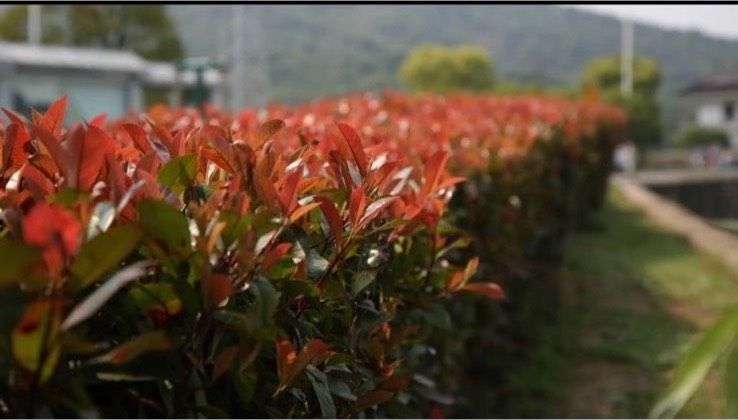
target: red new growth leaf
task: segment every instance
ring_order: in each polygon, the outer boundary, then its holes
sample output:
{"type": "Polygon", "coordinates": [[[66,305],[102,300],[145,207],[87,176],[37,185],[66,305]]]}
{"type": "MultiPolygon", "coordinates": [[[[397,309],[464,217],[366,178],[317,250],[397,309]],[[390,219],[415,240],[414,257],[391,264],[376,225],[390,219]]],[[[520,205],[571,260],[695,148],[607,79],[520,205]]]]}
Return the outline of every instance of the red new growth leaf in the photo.
{"type": "Polygon", "coordinates": [[[219,379],[230,367],[232,365],[233,361],[238,354],[238,347],[234,345],[235,346],[229,346],[223,349],[219,355],[215,359],[213,363],[213,367],[211,379],[211,383],[213,383],[219,379]]]}
{"type": "Polygon", "coordinates": [[[329,344],[319,339],[312,339],[306,343],[300,352],[296,356],[294,347],[288,340],[282,340],[277,343],[276,351],[277,359],[277,366],[279,382],[279,386],[275,392],[275,395],[282,391],[289,383],[293,379],[306,368],[309,364],[318,363],[334,354],[329,344]]]}
{"type": "Polygon", "coordinates": [[[257,143],[256,147],[259,147],[276,133],[282,129],[285,125],[284,121],[278,119],[274,119],[266,122],[259,127],[257,135],[257,143]]]}
{"type": "Polygon", "coordinates": [[[298,185],[302,177],[302,172],[298,167],[298,169],[290,173],[286,178],[279,196],[283,211],[287,214],[291,214],[297,205],[298,185]]]}
{"type": "Polygon", "coordinates": [[[95,183],[105,162],[105,155],[115,153],[117,145],[108,134],[99,128],[90,125],[86,131],[80,130],[76,130],[70,135],[70,139],[66,143],[69,164],[67,176],[68,176],[67,183],[71,188],[76,188],[82,190],[89,190],[95,183]]]}
{"type": "Polygon", "coordinates": [[[320,206],[320,203],[314,202],[313,203],[309,203],[302,206],[298,207],[290,214],[289,219],[290,223],[294,223],[298,221],[302,217],[318,206],[320,206]]]}
{"type": "Polygon", "coordinates": [[[276,357],[278,377],[280,384],[284,384],[289,380],[291,369],[296,359],[297,355],[294,347],[290,341],[286,340],[281,340],[276,343],[276,357]]]}
{"type": "Polygon", "coordinates": [[[123,127],[126,131],[130,137],[137,149],[141,151],[142,153],[147,154],[154,152],[153,148],[148,138],[146,133],[141,126],[134,124],[123,124],[123,127]]]}
{"type": "Polygon", "coordinates": [[[271,211],[275,213],[280,213],[282,209],[280,199],[275,187],[270,178],[270,170],[268,160],[266,156],[262,156],[257,162],[253,172],[253,179],[255,187],[261,198],[271,211]]]}
{"type": "Polygon", "coordinates": [[[366,176],[368,167],[367,160],[359,135],[351,126],[343,123],[337,123],[338,127],[350,148],[353,156],[362,176],[366,176]]]}
{"type": "Polygon", "coordinates": [[[23,220],[23,237],[26,243],[43,248],[43,257],[51,273],[58,273],[63,265],[66,257],[75,254],[79,246],[81,226],[74,216],[59,206],[41,203],[33,207],[23,220]]]}
{"type": "Polygon", "coordinates": [[[366,207],[366,200],[365,191],[363,186],[361,186],[352,190],[349,206],[349,215],[350,221],[353,227],[358,227],[358,223],[360,219],[364,214],[366,207]]]}
{"type": "Polygon", "coordinates": [[[268,271],[281,257],[285,255],[292,245],[291,243],[282,243],[273,247],[264,257],[261,267],[261,271],[264,272],[268,271]]]}
{"type": "Polygon", "coordinates": [[[422,199],[424,198],[434,191],[435,191],[438,186],[444,171],[445,166],[449,156],[447,152],[443,151],[439,151],[431,156],[426,163],[425,169],[424,171],[425,181],[419,193],[419,197],[422,199]]]}
{"type": "Polygon", "coordinates": [[[101,113],[90,120],[89,125],[92,126],[100,128],[104,127],[104,126],[107,121],[107,117],[108,119],[107,113],[101,113]]]}
{"type": "Polygon", "coordinates": [[[171,156],[177,156],[177,146],[174,139],[168,130],[159,126],[151,121],[148,122],[152,130],[161,143],[169,152],[171,156]]]}
{"type": "Polygon", "coordinates": [[[498,300],[505,299],[505,294],[501,287],[494,283],[487,282],[485,283],[471,283],[467,284],[459,290],[464,291],[474,292],[485,296],[489,298],[494,300],[498,300]]]}
{"type": "Polygon", "coordinates": [[[54,135],[58,135],[61,131],[62,126],[67,107],[67,96],[65,95],[51,104],[44,115],[34,120],[35,124],[43,128],[54,135]]]}
{"type": "Polygon", "coordinates": [[[320,202],[320,208],[327,220],[335,241],[338,243],[341,241],[343,233],[343,221],[333,202],[325,197],[316,197],[316,201],[320,202]]]}
{"type": "Polygon", "coordinates": [[[210,307],[222,306],[230,296],[232,292],[232,284],[229,276],[222,274],[213,274],[203,279],[202,287],[206,305],[210,307]]]}
{"type": "Polygon", "coordinates": [[[19,167],[28,160],[24,148],[30,139],[30,135],[21,124],[14,123],[7,127],[2,148],[2,162],[0,165],[0,172],[2,172],[9,168],[14,169],[19,167]]]}
{"type": "Polygon", "coordinates": [[[2,107],[1,109],[11,122],[15,124],[23,125],[27,122],[26,118],[9,109],[2,107]]]}

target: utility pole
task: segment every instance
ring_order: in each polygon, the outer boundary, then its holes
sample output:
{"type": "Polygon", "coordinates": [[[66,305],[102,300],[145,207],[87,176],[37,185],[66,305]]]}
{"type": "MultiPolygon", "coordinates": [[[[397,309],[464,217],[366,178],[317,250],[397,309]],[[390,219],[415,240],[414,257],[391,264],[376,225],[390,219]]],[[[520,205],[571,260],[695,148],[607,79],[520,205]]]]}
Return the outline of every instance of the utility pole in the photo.
{"type": "Polygon", "coordinates": [[[40,44],[42,36],[41,11],[41,4],[29,4],[27,12],[27,32],[28,42],[31,44],[40,44]]]}
{"type": "Polygon", "coordinates": [[[634,28],[633,21],[628,18],[622,18],[621,48],[621,86],[620,84],[621,95],[626,98],[631,96],[633,91],[634,55],[634,28]]]}

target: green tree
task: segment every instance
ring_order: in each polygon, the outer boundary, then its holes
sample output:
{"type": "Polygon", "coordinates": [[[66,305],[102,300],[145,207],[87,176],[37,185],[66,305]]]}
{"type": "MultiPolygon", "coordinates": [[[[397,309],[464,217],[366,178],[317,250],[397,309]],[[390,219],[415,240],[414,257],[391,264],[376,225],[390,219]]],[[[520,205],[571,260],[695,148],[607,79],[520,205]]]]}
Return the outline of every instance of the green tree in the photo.
{"type": "Polygon", "coordinates": [[[604,99],[621,105],[627,114],[628,120],[627,130],[629,136],[639,147],[643,148],[659,142],[661,135],[661,120],[660,109],[655,97],[661,82],[661,74],[658,65],[655,61],[642,57],[634,57],[633,92],[629,97],[622,96],[620,91],[621,69],[620,56],[599,57],[588,62],[581,79],[583,87],[596,87],[601,93],[604,99]]]}
{"type": "MultiPolygon", "coordinates": [[[[90,46],[117,49],[133,50],[145,58],[154,60],[173,61],[183,57],[184,52],[175,27],[167,14],[164,5],[110,5],[79,4],[75,5],[58,6],[44,5],[42,9],[43,43],[56,44],[68,43],[77,46],[90,46]]],[[[8,8],[0,18],[0,38],[13,41],[21,41],[26,39],[27,6],[19,5],[8,8]]]]}
{"type": "Polygon", "coordinates": [[[72,6],[69,15],[72,32],[72,41],[73,45],[96,46],[117,49],[131,49],[145,58],[167,61],[172,61],[182,58],[184,53],[174,25],[169,18],[163,5],[99,5],[85,4],[72,6]]]}
{"type": "Polygon", "coordinates": [[[461,91],[469,91],[473,92],[491,89],[494,83],[491,59],[486,51],[479,47],[471,45],[462,45],[455,47],[447,47],[440,45],[428,44],[416,48],[407,57],[399,70],[399,78],[404,85],[413,91],[432,91],[442,93],[461,91]]]}
{"type": "MultiPolygon", "coordinates": [[[[0,39],[10,41],[26,41],[28,36],[27,26],[28,18],[28,7],[25,5],[18,5],[8,8],[0,17],[0,39]]],[[[42,9],[42,43],[51,43],[58,42],[63,36],[63,27],[54,18],[58,13],[59,6],[46,5],[42,9]]]]}

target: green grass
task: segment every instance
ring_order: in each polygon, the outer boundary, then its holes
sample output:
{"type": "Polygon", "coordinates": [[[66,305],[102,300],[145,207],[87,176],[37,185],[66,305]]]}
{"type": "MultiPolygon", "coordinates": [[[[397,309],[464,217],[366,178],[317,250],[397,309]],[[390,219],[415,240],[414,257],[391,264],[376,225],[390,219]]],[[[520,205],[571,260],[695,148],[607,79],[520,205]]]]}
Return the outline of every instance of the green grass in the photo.
{"type": "MultiPolygon", "coordinates": [[[[573,234],[567,241],[566,256],[561,275],[562,282],[568,283],[572,297],[550,339],[544,339],[541,345],[548,348],[537,352],[545,357],[531,363],[533,371],[546,369],[538,365],[547,363],[567,386],[557,390],[561,404],[553,415],[584,417],[644,417],[667,380],[670,371],[678,361],[694,334],[725,307],[738,302],[737,277],[712,257],[697,251],[684,239],[656,227],[616,193],[611,193],[604,209],[594,217],[587,230],[573,234]]],[[[680,414],[689,417],[696,416],[713,417],[722,415],[722,397],[718,387],[707,385],[680,414]]],[[[526,372],[521,378],[536,376],[533,372],[526,372]]],[[[550,372],[541,377],[550,377],[550,372]]]]}

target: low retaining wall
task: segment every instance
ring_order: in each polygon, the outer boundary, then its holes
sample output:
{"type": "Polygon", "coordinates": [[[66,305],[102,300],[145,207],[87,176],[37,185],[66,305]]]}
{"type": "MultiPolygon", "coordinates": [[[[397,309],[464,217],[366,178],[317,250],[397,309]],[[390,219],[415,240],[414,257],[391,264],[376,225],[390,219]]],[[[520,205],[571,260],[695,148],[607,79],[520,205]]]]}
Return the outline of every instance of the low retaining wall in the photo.
{"type": "Polygon", "coordinates": [[[738,237],[715,227],[693,212],[681,205],[652,191],[642,183],[639,179],[618,174],[611,177],[611,184],[629,201],[641,209],[649,219],[659,226],[683,236],[695,247],[719,258],[731,269],[738,272],[738,237]]]}
{"type": "Polygon", "coordinates": [[[710,219],[738,219],[738,171],[734,170],[673,170],[669,171],[643,171],[633,175],[634,179],[661,195],[666,197],[682,205],[703,217],[710,219]]]}

